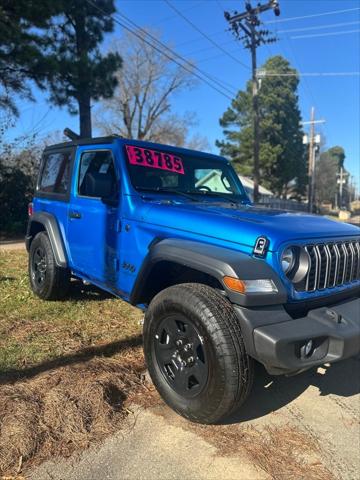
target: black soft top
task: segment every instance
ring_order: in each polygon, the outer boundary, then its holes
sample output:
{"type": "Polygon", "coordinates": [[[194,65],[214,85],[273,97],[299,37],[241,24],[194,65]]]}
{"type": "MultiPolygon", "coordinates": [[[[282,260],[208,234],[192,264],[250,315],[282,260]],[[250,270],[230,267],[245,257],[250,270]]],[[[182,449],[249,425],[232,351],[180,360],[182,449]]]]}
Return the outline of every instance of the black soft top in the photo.
{"type": "Polygon", "coordinates": [[[115,135],[102,137],[86,138],[82,138],[74,140],[56,144],[47,146],[44,150],[44,152],[55,149],[60,149],[74,147],[87,145],[91,145],[103,143],[111,143],[118,139],[123,137],[115,135]]]}

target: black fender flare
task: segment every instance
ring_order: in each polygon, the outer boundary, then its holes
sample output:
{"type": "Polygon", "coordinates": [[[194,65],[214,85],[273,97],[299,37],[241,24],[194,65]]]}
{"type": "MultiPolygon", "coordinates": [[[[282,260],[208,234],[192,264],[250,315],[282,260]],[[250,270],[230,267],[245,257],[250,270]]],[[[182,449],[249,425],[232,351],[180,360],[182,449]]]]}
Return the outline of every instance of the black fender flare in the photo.
{"type": "Polygon", "coordinates": [[[235,250],[199,242],[179,239],[164,239],[151,243],[148,253],[139,272],[130,296],[130,302],[135,305],[139,303],[144,288],[153,268],[158,262],[167,261],[187,267],[212,276],[219,281],[231,302],[243,306],[258,306],[280,304],[286,303],[287,297],[287,292],[278,275],[265,260],[257,258],[235,250]],[[246,280],[261,279],[271,279],[277,287],[277,293],[254,293],[242,294],[227,288],[223,281],[224,276],[229,276],[246,280]]]}
{"type": "Polygon", "coordinates": [[[29,251],[31,243],[34,237],[39,230],[37,227],[40,224],[47,233],[51,244],[57,266],[63,268],[67,268],[68,265],[67,256],[62,237],[56,218],[51,214],[47,212],[36,212],[29,218],[25,240],[27,251],[29,251]]]}

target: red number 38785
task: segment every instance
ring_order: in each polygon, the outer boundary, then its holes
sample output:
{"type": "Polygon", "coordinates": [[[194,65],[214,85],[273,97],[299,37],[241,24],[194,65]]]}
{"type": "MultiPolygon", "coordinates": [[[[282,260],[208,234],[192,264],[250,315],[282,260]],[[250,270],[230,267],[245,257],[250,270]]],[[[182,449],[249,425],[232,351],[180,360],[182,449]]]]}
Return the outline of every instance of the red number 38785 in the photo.
{"type": "Polygon", "coordinates": [[[132,165],[145,166],[143,167],[155,168],[174,172],[180,174],[185,174],[184,170],[183,163],[181,158],[170,153],[157,151],[151,149],[147,149],[135,146],[130,145],[126,145],[126,149],[129,162],[132,165]]]}

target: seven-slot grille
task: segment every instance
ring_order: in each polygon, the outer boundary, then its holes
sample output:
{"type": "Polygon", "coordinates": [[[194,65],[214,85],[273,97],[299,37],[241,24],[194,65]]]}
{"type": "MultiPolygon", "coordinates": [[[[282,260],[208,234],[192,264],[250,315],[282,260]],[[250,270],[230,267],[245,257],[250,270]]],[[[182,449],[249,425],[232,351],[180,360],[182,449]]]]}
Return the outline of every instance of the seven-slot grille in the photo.
{"type": "Polygon", "coordinates": [[[353,282],[360,279],[360,240],[348,240],[350,241],[335,242],[309,245],[305,246],[305,250],[308,254],[309,258],[309,269],[304,281],[301,286],[300,290],[307,291],[312,291],[335,287],[353,282]]]}

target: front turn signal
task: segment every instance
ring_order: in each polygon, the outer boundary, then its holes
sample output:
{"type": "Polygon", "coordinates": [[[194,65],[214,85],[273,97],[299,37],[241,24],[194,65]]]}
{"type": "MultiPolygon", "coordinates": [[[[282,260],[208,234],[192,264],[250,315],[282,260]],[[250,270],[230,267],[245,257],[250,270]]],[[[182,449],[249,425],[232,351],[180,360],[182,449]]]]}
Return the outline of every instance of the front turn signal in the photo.
{"type": "Polygon", "coordinates": [[[233,277],[227,276],[226,275],[223,279],[225,285],[230,289],[244,294],[246,291],[246,287],[245,282],[239,279],[233,277]]]}
{"type": "Polygon", "coordinates": [[[222,278],[225,286],[232,290],[243,294],[248,293],[266,293],[264,294],[273,293],[277,293],[278,291],[277,287],[271,279],[262,279],[246,280],[242,280],[232,277],[226,276],[222,278]]]}

